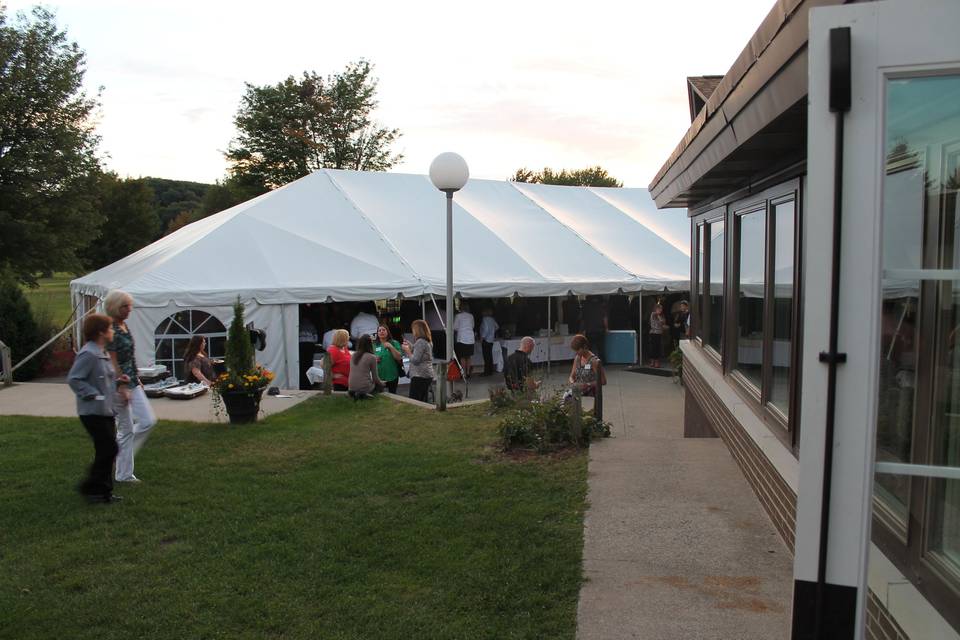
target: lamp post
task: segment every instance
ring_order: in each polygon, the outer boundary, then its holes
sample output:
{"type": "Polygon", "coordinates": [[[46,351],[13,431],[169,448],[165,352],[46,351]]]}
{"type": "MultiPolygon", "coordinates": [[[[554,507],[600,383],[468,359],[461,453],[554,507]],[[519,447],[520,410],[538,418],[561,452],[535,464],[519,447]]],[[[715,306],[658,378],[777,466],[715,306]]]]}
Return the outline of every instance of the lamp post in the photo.
{"type": "Polygon", "coordinates": [[[459,155],[452,152],[443,152],[432,161],[429,170],[430,179],[434,186],[446,194],[446,274],[446,318],[445,322],[446,348],[446,357],[444,370],[438,385],[439,389],[437,401],[437,409],[442,411],[446,409],[447,397],[447,384],[445,376],[453,356],[453,310],[454,305],[453,292],[453,194],[465,185],[469,177],[469,171],[466,161],[459,155]]]}

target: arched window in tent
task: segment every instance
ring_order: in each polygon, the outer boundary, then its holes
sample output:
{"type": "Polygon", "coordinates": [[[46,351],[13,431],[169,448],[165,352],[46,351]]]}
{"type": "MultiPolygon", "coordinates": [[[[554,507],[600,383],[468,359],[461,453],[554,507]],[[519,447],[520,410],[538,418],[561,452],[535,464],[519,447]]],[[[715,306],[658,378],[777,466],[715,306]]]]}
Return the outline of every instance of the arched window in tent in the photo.
{"type": "Polygon", "coordinates": [[[207,338],[207,355],[212,358],[223,358],[225,350],[226,328],[217,318],[202,310],[188,309],[176,313],[163,320],[155,330],[155,362],[166,366],[178,379],[183,380],[185,376],[183,356],[190,339],[197,334],[207,338]]]}

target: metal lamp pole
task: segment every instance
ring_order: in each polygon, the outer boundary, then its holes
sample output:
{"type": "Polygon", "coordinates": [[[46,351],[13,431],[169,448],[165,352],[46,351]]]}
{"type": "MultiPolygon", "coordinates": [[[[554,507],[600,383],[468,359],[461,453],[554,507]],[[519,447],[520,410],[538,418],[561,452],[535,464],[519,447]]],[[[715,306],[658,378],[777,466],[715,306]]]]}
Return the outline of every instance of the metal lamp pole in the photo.
{"type": "Polygon", "coordinates": [[[466,163],[462,157],[452,152],[445,152],[435,158],[430,167],[430,178],[435,187],[446,194],[446,312],[445,327],[446,347],[445,368],[438,383],[437,406],[438,410],[445,410],[447,403],[447,387],[446,374],[453,359],[454,336],[453,331],[454,304],[453,293],[453,194],[465,185],[469,177],[469,171],[466,163]]]}
{"type": "Polygon", "coordinates": [[[453,320],[454,314],[453,281],[453,200],[454,189],[444,189],[446,196],[446,266],[445,341],[446,356],[439,391],[438,410],[446,410],[448,391],[448,383],[446,379],[446,375],[453,360],[454,346],[453,320]]]}

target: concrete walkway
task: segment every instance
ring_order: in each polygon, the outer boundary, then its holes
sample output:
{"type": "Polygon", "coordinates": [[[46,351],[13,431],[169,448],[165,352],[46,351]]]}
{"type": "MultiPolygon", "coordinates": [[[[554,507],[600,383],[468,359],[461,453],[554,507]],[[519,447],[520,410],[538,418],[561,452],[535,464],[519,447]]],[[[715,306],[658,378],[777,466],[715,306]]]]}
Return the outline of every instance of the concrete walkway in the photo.
{"type": "Polygon", "coordinates": [[[597,443],[591,449],[589,467],[589,505],[585,525],[584,570],[586,580],[580,594],[577,637],[581,640],[641,638],[645,640],[698,639],[768,639],[789,637],[792,576],[792,559],[730,454],[720,439],[685,439],[682,435],[683,388],[668,379],[614,370],[605,389],[605,418],[614,424],[614,438],[597,443]]]}

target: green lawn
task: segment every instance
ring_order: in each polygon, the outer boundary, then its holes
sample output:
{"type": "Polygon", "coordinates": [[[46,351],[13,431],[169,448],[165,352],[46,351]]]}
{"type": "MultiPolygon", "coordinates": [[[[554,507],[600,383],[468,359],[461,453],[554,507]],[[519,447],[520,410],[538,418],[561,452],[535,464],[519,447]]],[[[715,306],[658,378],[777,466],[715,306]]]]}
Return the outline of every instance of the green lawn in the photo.
{"type": "Polygon", "coordinates": [[[586,489],[586,455],[518,462],[504,459],[493,449],[496,421],[472,407],[438,415],[382,399],[358,404],[344,398],[317,398],[255,425],[238,426],[161,422],[136,461],[142,485],[117,487],[125,502],[114,505],[86,505],[72,490],[93,450],[78,419],[0,418],[0,638],[229,638],[573,638],[581,574],[582,528],[586,489]]]}
{"type": "Polygon", "coordinates": [[[37,319],[49,319],[58,329],[62,328],[69,319],[73,311],[70,298],[69,283],[75,276],[63,273],[57,273],[53,277],[38,279],[38,288],[24,287],[24,292],[37,319]]]}

